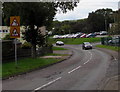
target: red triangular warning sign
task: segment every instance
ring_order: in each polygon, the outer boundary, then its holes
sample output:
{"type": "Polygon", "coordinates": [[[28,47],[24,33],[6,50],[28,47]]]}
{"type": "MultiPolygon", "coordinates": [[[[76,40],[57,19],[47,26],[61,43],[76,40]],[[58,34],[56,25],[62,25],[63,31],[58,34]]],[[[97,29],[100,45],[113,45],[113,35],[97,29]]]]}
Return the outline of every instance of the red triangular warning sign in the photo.
{"type": "Polygon", "coordinates": [[[16,18],[14,18],[12,22],[11,26],[19,26],[19,24],[16,18]]]}
{"type": "Polygon", "coordinates": [[[12,36],[18,36],[19,35],[16,28],[15,27],[12,33],[12,36]]]}

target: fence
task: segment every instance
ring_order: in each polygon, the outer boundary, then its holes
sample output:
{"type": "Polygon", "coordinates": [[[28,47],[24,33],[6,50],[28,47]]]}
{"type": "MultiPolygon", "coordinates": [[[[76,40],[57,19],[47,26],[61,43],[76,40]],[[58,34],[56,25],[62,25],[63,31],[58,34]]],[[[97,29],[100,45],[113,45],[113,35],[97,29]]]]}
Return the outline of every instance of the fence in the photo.
{"type": "Polygon", "coordinates": [[[101,38],[101,44],[106,45],[116,46],[120,46],[120,36],[116,37],[105,37],[101,38]]]}
{"type": "MultiPolygon", "coordinates": [[[[13,41],[6,41],[2,42],[2,61],[3,63],[13,61],[15,59],[15,55],[14,46],[12,42],[13,41]]],[[[18,59],[27,57],[31,57],[31,49],[27,49],[17,48],[17,57],[18,59]]],[[[48,53],[53,53],[52,46],[48,46],[50,47],[44,47],[40,48],[36,51],[36,55],[39,56],[41,56],[48,53]]]]}

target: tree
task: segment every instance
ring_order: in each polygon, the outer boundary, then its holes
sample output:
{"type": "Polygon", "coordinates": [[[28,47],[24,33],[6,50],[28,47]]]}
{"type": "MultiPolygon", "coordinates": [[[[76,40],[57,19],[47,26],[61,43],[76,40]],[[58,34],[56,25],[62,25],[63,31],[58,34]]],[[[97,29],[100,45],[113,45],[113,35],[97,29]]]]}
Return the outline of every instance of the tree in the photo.
{"type": "Polygon", "coordinates": [[[14,40],[14,38],[10,38],[10,34],[8,34],[2,39],[5,40],[14,40]]]}
{"type": "Polygon", "coordinates": [[[75,7],[76,7],[78,2],[55,2],[57,3],[51,2],[45,2],[47,3],[39,2],[28,2],[30,3],[26,2],[27,3],[19,2],[20,3],[16,2],[12,3],[6,2],[3,4],[3,15],[5,16],[3,16],[5,23],[3,24],[9,25],[10,21],[9,23],[10,19],[9,21],[10,16],[20,16],[21,20],[21,24],[25,26],[26,26],[27,30],[26,28],[25,39],[28,41],[32,44],[32,53],[33,51],[32,57],[35,58],[36,52],[36,46],[38,43],[39,42],[37,41],[42,42],[38,40],[42,40],[40,39],[38,39],[40,35],[38,31],[38,28],[44,25],[47,26],[49,26],[54,18],[55,14],[56,14],[58,9],[62,12],[65,13],[69,10],[73,10],[74,8],[75,7]],[[37,26],[37,29],[34,28],[34,26],[37,26]]]}
{"type": "Polygon", "coordinates": [[[88,32],[86,28],[87,28],[87,19],[80,19],[82,20],[78,20],[73,24],[72,22],[71,28],[72,26],[72,31],[73,33],[80,32],[88,32]]]}
{"type": "Polygon", "coordinates": [[[109,26],[109,24],[114,22],[114,19],[112,15],[114,11],[111,10],[113,9],[107,9],[109,8],[105,9],[99,9],[94,12],[90,13],[89,14],[88,19],[88,23],[90,26],[91,31],[96,32],[94,31],[108,30],[109,26]]]}
{"type": "Polygon", "coordinates": [[[100,14],[97,14],[93,12],[89,14],[88,18],[87,22],[88,20],[88,25],[91,25],[89,26],[90,28],[90,32],[98,32],[104,30],[105,30],[105,25],[104,27],[105,23],[104,20],[104,16],[100,14]]]}
{"type": "Polygon", "coordinates": [[[112,17],[113,15],[114,21],[114,23],[111,23],[111,27],[109,29],[109,33],[112,35],[118,34],[116,35],[120,34],[120,10],[116,11],[114,11],[112,17]]]}
{"type": "Polygon", "coordinates": [[[60,29],[63,33],[61,34],[68,34],[69,33],[70,35],[71,31],[71,28],[69,24],[65,24],[63,25],[62,25],[60,29]]]}

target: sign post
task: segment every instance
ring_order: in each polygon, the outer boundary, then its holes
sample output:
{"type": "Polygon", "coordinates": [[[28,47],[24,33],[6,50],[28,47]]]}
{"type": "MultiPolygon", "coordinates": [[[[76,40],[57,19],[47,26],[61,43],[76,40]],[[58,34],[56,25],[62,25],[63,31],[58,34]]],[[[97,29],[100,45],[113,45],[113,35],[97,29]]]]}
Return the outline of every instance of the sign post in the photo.
{"type": "Polygon", "coordinates": [[[15,64],[17,68],[17,38],[20,38],[20,16],[13,16],[11,17],[10,18],[10,38],[15,38],[14,42],[15,46],[15,64]]]}
{"type": "Polygon", "coordinates": [[[17,67],[17,39],[15,37],[15,63],[17,67]]]}

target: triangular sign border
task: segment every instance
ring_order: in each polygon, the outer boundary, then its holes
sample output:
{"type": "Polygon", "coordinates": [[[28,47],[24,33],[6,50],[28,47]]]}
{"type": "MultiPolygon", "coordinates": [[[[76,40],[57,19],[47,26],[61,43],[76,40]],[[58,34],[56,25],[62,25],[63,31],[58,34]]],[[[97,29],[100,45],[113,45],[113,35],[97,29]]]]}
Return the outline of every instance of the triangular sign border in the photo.
{"type": "Polygon", "coordinates": [[[19,23],[16,18],[14,18],[11,24],[11,26],[19,26],[19,23]],[[18,25],[12,25],[14,21],[15,19],[18,25]]]}

